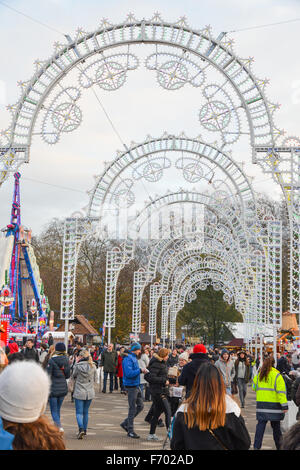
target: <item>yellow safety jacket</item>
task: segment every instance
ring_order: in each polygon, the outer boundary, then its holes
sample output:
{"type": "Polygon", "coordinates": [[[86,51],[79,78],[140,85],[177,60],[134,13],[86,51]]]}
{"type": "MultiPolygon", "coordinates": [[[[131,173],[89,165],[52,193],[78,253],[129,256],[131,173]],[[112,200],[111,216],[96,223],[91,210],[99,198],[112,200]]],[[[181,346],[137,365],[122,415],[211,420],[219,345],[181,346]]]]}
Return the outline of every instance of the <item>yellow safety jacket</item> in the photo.
{"type": "Polygon", "coordinates": [[[261,381],[259,378],[259,372],[253,379],[252,387],[256,394],[256,417],[258,420],[269,421],[279,421],[285,418],[283,411],[288,409],[285,383],[283,378],[278,369],[272,368],[269,373],[267,378],[261,381]]]}

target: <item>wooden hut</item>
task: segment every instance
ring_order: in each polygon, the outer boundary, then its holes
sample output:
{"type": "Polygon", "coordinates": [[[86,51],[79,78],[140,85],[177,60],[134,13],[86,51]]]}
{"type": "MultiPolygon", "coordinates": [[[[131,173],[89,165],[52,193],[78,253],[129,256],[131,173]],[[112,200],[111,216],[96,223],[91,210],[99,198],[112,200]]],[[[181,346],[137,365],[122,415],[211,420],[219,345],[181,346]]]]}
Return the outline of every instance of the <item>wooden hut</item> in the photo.
{"type": "MultiPolygon", "coordinates": [[[[81,342],[85,345],[87,344],[91,344],[94,342],[100,342],[100,337],[97,331],[86,318],[84,315],[76,315],[74,320],[69,320],[69,330],[74,336],[74,340],[77,340],[81,342]]],[[[65,324],[63,323],[55,330],[58,332],[65,332],[65,324]]]]}

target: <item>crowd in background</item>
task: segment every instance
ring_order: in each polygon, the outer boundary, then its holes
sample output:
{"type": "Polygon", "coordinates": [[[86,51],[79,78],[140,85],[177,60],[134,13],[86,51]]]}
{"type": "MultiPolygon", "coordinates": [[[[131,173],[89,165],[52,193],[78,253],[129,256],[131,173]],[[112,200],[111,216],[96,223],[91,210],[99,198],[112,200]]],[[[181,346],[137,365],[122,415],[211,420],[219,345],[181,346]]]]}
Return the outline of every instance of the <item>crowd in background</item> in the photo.
{"type": "Polygon", "coordinates": [[[288,354],[278,354],[276,368],[273,354],[263,353],[263,357],[254,357],[248,350],[229,351],[225,348],[207,348],[202,344],[191,346],[179,344],[170,350],[160,345],[141,345],[137,342],[130,345],[84,345],[78,340],[67,348],[61,341],[55,344],[50,334],[49,341],[38,345],[34,339],[29,339],[21,348],[12,338],[5,349],[0,349],[0,447],[17,449],[65,449],[64,429],[61,420],[61,409],[66,396],[70,394],[78,429],[76,438],[85,439],[88,433],[89,410],[95,395],[95,384],[101,384],[101,393],[120,393],[127,397],[128,407],[128,417],[119,424],[129,438],[139,439],[134,430],[134,418],[143,411],[145,402],[152,402],[144,419],[150,426],[147,441],[160,441],[156,433],[156,427],[164,427],[172,449],[185,449],[190,450],[215,449],[248,450],[251,446],[251,440],[241,411],[247,404],[247,389],[251,385],[256,394],[256,413],[257,423],[253,449],[261,448],[267,421],[271,423],[276,449],[300,449],[300,413],[298,408],[297,423],[282,436],[280,424],[288,410],[288,402],[292,401],[300,408],[300,355],[298,351],[288,354]],[[48,403],[53,423],[44,414],[48,403]]]}

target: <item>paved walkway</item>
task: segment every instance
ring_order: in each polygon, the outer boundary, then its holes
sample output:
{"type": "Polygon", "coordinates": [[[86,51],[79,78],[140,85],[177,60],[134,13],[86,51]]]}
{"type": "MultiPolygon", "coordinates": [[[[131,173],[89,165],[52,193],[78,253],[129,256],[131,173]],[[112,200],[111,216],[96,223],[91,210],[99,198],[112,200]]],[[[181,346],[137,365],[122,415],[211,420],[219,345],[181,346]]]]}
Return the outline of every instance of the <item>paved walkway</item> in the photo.
{"type": "MultiPolygon", "coordinates": [[[[65,398],[62,409],[62,424],[65,434],[67,449],[74,450],[132,450],[136,449],[143,450],[162,450],[162,445],[166,435],[165,428],[157,428],[157,435],[163,440],[160,442],[148,442],[146,439],[149,432],[149,424],[143,421],[151,404],[146,401],[144,410],[138,416],[135,420],[135,432],[140,435],[140,439],[134,439],[128,438],[125,432],[120,426],[121,421],[127,416],[128,405],[126,396],[117,391],[104,394],[99,391],[98,385],[96,391],[96,396],[91,405],[88,429],[88,435],[82,440],[78,440],[76,436],[77,432],[77,426],[75,414],[75,405],[71,401],[70,394],[65,398]]],[[[251,449],[253,444],[256,424],[255,403],[255,395],[249,385],[246,400],[246,405],[242,412],[249,432],[251,437],[251,449]]],[[[270,423],[268,422],[264,438],[262,450],[270,450],[275,449],[270,423]]],[[[49,407],[46,412],[50,416],[49,407]]]]}

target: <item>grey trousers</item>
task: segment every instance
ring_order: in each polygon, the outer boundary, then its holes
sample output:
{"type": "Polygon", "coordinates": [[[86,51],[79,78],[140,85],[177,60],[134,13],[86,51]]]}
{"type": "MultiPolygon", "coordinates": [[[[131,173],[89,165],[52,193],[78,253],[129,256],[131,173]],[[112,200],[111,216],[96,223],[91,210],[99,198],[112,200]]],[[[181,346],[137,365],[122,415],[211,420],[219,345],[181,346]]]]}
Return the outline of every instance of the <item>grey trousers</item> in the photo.
{"type": "Polygon", "coordinates": [[[126,387],[125,385],[125,389],[127,392],[129,409],[128,412],[128,417],[123,421],[122,425],[126,427],[129,433],[134,431],[134,418],[143,410],[144,406],[143,399],[140,387],[139,386],[135,387],[126,387]]]}

